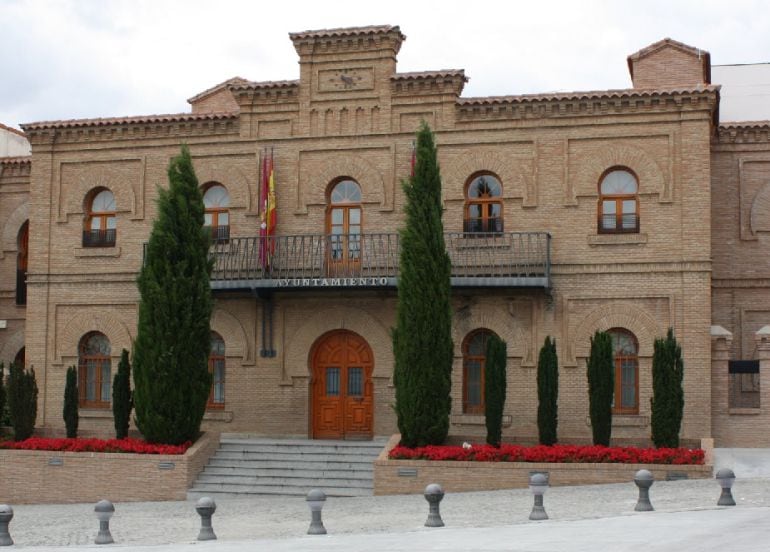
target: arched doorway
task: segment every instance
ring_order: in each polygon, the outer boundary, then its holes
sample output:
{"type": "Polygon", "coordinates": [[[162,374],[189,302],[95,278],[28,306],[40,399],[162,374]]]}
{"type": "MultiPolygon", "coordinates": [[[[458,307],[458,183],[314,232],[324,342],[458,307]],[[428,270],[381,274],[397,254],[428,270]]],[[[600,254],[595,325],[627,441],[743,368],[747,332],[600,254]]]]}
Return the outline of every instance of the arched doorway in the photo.
{"type": "Polygon", "coordinates": [[[312,371],[311,396],[312,437],[319,439],[370,439],[373,435],[373,394],[372,373],[374,364],[372,351],[367,342],[357,334],[343,329],[327,333],[316,341],[311,354],[312,371]]]}

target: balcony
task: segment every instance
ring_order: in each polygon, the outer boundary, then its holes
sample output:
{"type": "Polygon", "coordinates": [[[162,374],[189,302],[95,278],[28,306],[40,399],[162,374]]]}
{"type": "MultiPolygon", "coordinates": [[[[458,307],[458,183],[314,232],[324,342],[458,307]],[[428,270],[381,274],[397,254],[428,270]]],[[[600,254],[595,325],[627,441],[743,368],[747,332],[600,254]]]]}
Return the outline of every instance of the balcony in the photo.
{"type": "Polygon", "coordinates": [[[116,229],[111,229],[99,230],[96,229],[92,230],[83,230],[82,245],[84,247],[111,247],[115,246],[116,240],[116,229]]]}
{"type": "MultiPolygon", "coordinates": [[[[214,265],[210,284],[214,290],[232,290],[261,289],[266,290],[364,288],[396,288],[399,268],[399,236],[396,232],[382,234],[315,235],[279,236],[267,239],[256,237],[231,237],[227,242],[215,242],[211,249],[214,265]]],[[[456,287],[507,287],[550,288],[550,234],[542,232],[533,233],[445,233],[445,242],[451,262],[451,286],[456,287]]]]}

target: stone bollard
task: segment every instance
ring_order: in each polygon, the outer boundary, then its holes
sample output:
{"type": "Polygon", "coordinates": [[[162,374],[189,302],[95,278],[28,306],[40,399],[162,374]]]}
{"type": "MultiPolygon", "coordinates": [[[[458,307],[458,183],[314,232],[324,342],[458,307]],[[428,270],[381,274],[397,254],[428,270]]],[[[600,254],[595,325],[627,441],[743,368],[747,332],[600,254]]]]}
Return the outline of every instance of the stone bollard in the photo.
{"type": "Polygon", "coordinates": [[[654,477],[650,471],[643,469],[635,473],[634,482],[639,489],[639,495],[637,503],[635,507],[635,511],[653,511],[654,509],[649,498],[649,490],[654,481],[654,477]]]}
{"type": "Polygon", "coordinates": [[[719,499],[717,505],[722,506],[735,506],[736,504],[731,492],[731,489],[735,480],[735,474],[731,469],[725,468],[721,468],[717,473],[715,477],[722,488],[722,491],[719,499]]]}
{"type": "Polygon", "coordinates": [[[14,544],[9,532],[9,524],[12,519],[14,514],[11,506],[4,504],[0,505],[0,546],[10,546],[14,544]]]}
{"type": "Polygon", "coordinates": [[[213,530],[212,523],[212,517],[216,510],[216,505],[214,500],[208,497],[201,497],[196,504],[196,510],[201,518],[201,527],[198,535],[197,540],[201,541],[208,540],[216,540],[217,538],[213,530]]]}
{"type": "Polygon", "coordinates": [[[321,490],[313,489],[307,495],[306,500],[311,511],[311,522],[307,534],[317,535],[328,534],[323,524],[321,512],[326,500],[326,495],[321,490]]]}
{"type": "Polygon", "coordinates": [[[96,505],[94,510],[99,521],[99,530],[95,540],[95,544],[110,544],[114,542],[109,527],[109,522],[115,511],[114,505],[109,500],[100,500],[96,505]]]}
{"type": "Polygon", "coordinates": [[[547,520],[549,518],[544,508],[543,501],[543,496],[548,487],[548,481],[546,477],[543,473],[535,473],[530,475],[529,487],[534,496],[534,505],[529,517],[530,520],[547,520]]]}
{"type": "Polygon", "coordinates": [[[445,494],[442,487],[437,484],[430,484],[425,488],[424,495],[429,504],[429,512],[428,517],[425,523],[425,527],[443,527],[444,523],[440,515],[439,506],[445,494]]]}

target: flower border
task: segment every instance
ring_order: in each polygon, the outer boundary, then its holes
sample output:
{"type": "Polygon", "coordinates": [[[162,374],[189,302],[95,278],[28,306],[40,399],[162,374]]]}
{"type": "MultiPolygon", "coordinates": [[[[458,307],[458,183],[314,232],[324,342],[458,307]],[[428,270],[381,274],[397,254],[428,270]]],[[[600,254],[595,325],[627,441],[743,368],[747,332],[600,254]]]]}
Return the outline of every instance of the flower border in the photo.
{"type": "Polygon", "coordinates": [[[127,453],[165,455],[183,455],[191,445],[191,440],[180,445],[151,444],[142,440],[131,438],[106,440],[102,439],[62,438],[46,438],[32,437],[22,441],[0,440],[0,449],[31,450],[68,452],[127,453]]]}
{"type": "Polygon", "coordinates": [[[642,464],[704,465],[705,454],[702,449],[672,448],[651,448],[560,445],[547,446],[541,445],[529,447],[517,445],[502,445],[498,448],[487,444],[465,446],[429,446],[412,448],[397,446],[390,451],[389,459],[445,461],[508,462],[551,463],[609,463],[642,464]]]}

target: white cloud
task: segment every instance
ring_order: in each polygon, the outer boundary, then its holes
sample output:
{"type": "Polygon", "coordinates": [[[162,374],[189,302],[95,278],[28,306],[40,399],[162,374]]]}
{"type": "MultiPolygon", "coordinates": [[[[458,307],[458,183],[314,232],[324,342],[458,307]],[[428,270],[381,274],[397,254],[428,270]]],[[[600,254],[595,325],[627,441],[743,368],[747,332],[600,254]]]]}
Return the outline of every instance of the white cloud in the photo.
{"type": "Polygon", "coordinates": [[[738,0],[730,3],[705,0],[628,2],[588,1],[515,2],[498,0],[483,2],[392,0],[383,5],[360,0],[279,2],[180,0],[0,0],[0,121],[10,125],[39,120],[187,111],[186,98],[235,75],[260,80],[297,78],[300,69],[288,32],[311,29],[376,24],[399,24],[408,38],[399,54],[399,71],[463,68],[471,79],[463,95],[476,96],[629,87],[626,56],[666,36],[711,51],[713,64],[767,61],[770,50],[770,14],[761,0],[738,0]]]}

